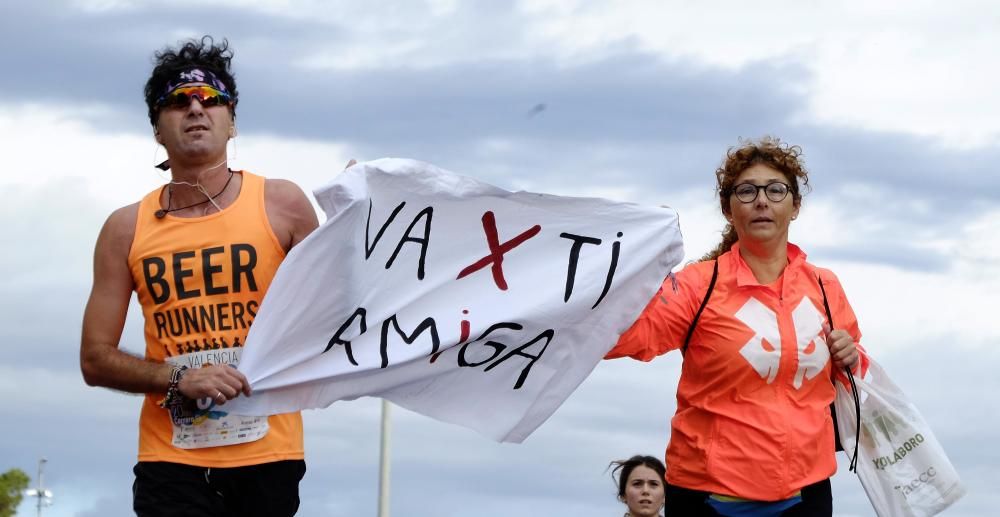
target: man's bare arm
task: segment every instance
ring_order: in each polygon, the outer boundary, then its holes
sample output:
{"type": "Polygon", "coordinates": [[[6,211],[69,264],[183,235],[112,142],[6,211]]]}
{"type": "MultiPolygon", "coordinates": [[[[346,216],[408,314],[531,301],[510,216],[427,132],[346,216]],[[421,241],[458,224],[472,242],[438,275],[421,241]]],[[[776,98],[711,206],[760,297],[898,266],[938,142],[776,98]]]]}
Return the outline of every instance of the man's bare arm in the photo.
{"type": "Polygon", "coordinates": [[[80,353],[81,368],[85,382],[89,385],[100,386],[133,393],[164,392],[168,386],[171,369],[169,365],[147,361],[124,352],[118,348],[134,283],[126,261],[135,229],[135,221],[138,205],[134,204],[117,210],[109,216],[98,237],[94,255],[93,285],[84,314],[80,353]]]}

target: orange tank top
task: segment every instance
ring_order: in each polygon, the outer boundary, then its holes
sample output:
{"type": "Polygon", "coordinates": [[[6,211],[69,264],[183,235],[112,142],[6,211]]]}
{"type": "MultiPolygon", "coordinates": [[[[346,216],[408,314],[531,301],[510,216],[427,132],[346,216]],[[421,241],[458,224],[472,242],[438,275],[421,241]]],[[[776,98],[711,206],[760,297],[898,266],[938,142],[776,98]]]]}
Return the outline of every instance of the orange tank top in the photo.
{"type": "MultiPolygon", "coordinates": [[[[285,254],[267,219],[264,201],[264,177],[241,171],[242,183],[238,199],[220,212],[196,218],[156,217],[162,188],[147,194],[140,203],[133,242],[128,259],[145,322],[146,359],[197,368],[207,364],[237,364],[250,326],[274,275],[285,254]]],[[[293,413],[264,417],[249,417],[227,414],[224,406],[199,407],[192,426],[174,426],[167,411],[156,404],[165,394],[155,393],[145,395],[139,423],[139,461],[165,461],[205,467],[235,467],[304,457],[301,415],[293,413]]]]}

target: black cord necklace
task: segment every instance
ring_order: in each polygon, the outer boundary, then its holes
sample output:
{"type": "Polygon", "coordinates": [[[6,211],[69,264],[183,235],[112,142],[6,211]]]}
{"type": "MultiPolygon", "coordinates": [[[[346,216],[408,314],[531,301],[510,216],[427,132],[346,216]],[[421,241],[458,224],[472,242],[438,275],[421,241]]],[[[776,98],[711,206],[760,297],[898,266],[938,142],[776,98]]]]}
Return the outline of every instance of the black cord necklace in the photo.
{"type": "Polygon", "coordinates": [[[203,201],[182,207],[174,208],[170,208],[172,191],[172,187],[168,185],[167,208],[165,209],[162,208],[158,210],[154,214],[156,218],[161,219],[165,217],[168,213],[183,210],[205,204],[213,200],[225,192],[234,175],[233,169],[229,169],[229,177],[220,191],[203,201]]]}

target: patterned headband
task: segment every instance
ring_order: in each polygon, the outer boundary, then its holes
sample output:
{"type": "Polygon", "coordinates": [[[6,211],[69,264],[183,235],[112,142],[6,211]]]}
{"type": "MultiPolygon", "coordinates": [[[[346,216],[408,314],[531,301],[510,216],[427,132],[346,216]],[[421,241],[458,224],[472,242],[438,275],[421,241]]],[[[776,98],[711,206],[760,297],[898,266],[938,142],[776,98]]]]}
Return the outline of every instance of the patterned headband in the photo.
{"type": "Polygon", "coordinates": [[[203,83],[209,85],[218,90],[228,93],[228,90],[225,85],[214,73],[209,70],[195,67],[196,68],[189,68],[179,71],[175,77],[167,81],[166,86],[161,97],[165,96],[182,85],[192,83],[203,83]]]}

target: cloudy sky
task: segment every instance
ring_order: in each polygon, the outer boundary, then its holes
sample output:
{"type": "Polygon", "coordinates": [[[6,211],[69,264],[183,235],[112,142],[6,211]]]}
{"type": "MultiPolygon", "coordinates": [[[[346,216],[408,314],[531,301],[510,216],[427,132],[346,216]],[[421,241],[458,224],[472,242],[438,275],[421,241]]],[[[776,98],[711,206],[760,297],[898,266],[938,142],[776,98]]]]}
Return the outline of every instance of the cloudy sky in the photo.
{"type": "MultiPolygon", "coordinates": [[[[815,262],[838,273],[861,321],[865,345],[920,407],[960,472],[970,493],[944,515],[971,517],[992,514],[999,505],[1000,453],[994,444],[1000,428],[1000,331],[995,314],[1000,277],[1000,104],[997,100],[1000,6],[990,1],[805,1],[743,2],[526,0],[521,2],[402,1],[98,0],[0,3],[0,245],[0,409],[0,471],[19,466],[34,477],[39,457],[47,457],[46,484],[57,496],[45,516],[128,516],[140,398],[85,386],[78,370],[78,339],[96,235],[107,214],[166,181],[151,166],[165,156],[154,144],[141,95],[154,50],[186,38],[209,33],[231,41],[241,96],[233,165],[295,181],[308,191],[323,185],[350,159],[410,156],[507,188],[670,205],[679,211],[689,259],[714,246],[723,222],[713,198],[713,170],[738,138],[772,134],[803,147],[813,189],[791,234],[815,262]]],[[[616,515],[623,511],[606,470],[609,461],[636,453],[663,454],[681,361],[670,354],[649,364],[624,360],[602,363],[556,414],[522,445],[497,444],[472,432],[396,408],[393,421],[392,510],[396,516],[616,515]]],[[[375,515],[377,482],[379,401],[359,400],[305,413],[308,472],[301,488],[303,516],[375,515]]],[[[836,515],[873,515],[858,481],[843,467],[834,480],[836,515]]],[[[132,310],[121,346],[142,351],[140,322],[132,310]]]]}

